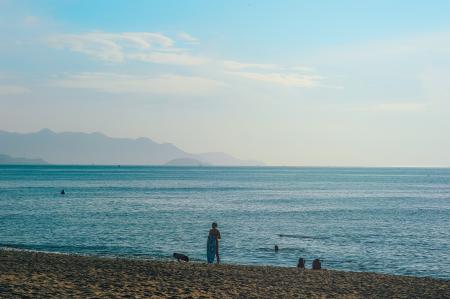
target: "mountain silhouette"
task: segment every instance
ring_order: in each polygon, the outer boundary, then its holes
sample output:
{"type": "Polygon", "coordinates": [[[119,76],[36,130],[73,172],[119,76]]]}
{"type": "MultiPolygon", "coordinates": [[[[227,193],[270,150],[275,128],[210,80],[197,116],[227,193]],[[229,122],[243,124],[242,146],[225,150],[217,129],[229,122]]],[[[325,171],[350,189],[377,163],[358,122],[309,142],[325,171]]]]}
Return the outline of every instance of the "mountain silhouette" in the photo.
{"type": "Polygon", "coordinates": [[[34,165],[41,164],[48,164],[47,162],[41,159],[33,159],[18,157],[12,157],[8,155],[0,154],[0,165],[10,164],[11,165],[17,165],[30,164],[34,165]]]}
{"type": "Polygon", "coordinates": [[[33,133],[17,133],[0,131],[0,154],[31,159],[40,158],[52,164],[85,164],[114,165],[118,164],[129,165],[163,165],[175,159],[196,159],[205,165],[228,166],[259,166],[263,164],[256,161],[246,161],[238,159],[224,153],[210,153],[194,154],[188,153],[169,143],[158,143],[148,138],[139,138],[135,139],[125,138],[113,138],[97,132],[93,133],[69,132],[56,133],[48,129],[44,129],[33,133]]]}

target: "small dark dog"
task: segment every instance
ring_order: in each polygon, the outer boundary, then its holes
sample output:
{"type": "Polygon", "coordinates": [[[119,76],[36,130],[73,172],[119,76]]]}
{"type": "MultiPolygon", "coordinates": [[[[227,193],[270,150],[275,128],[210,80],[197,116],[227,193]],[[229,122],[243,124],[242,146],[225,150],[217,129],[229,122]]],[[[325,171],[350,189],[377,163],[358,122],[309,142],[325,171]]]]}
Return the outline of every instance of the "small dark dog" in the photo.
{"type": "Polygon", "coordinates": [[[189,262],[189,257],[183,254],[177,253],[173,253],[173,257],[176,259],[177,259],[178,262],[182,261],[189,262]]]}

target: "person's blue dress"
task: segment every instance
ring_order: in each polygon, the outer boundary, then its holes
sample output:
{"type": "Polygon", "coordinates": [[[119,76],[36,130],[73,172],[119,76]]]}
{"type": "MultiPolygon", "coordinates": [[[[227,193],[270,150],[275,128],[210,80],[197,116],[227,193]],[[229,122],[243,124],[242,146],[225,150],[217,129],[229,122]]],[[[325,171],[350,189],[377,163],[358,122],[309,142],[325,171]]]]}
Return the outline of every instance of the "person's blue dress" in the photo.
{"type": "Polygon", "coordinates": [[[208,236],[207,245],[207,259],[208,263],[213,263],[216,255],[217,249],[217,240],[216,236],[212,235],[210,235],[208,236]]]}

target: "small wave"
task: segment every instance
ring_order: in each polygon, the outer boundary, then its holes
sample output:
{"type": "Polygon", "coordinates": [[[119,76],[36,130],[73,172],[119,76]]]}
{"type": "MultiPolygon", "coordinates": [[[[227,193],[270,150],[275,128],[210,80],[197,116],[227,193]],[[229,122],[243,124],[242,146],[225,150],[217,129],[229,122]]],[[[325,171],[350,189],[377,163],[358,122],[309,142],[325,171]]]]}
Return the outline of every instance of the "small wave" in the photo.
{"type": "Polygon", "coordinates": [[[323,236],[317,237],[309,236],[305,235],[289,234],[278,234],[279,237],[286,238],[306,239],[328,239],[328,237],[321,237],[323,236]]]}
{"type": "MultiPolygon", "coordinates": [[[[48,246],[39,245],[37,246],[21,244],[4,244],[0,243],[0,250],[10,251],[25,252],[42,253],[46,253],[62,255],[71,255],[73,254],[81,256],[90,256],[110,258],[123,258],[135,260],[146,260],[169,261],[173,260],[172,254],[139,253],[101,252],[95,252],[73,251],[55,250],[56,246],[51,247],[53,248],[48,248],[48,246]]],[[[204,259],[190,256],[190,261],[195,262],[203,262],[204,259]]],[[[58,246],[61,248],[65,248],[72,247],[74,246],[58,246]]],[[[100,247],[98,246],[90,246],[90,248],[100,247]]]]}
{"type": "MultiPolygon", "coordinates": [[[[307,253],[308,251],[308,250],[304,248],[300,248],[284,247],[280,246],[279,251],[279,253],[289,252],[290,253],[307,253]]],[[[272,247],[259,247],[261,248],[256,248],[256,252],[271,253],[275,253],[274,248],[272,247]]]]}
{"type": "Polygon", "coordinates": [[[0,243],[0,247],[3,248],[23,250],[37,251],[54,252],[84,252],[82,251],[110,252],[114,249],[118,249],[119,247],[95,246],[82,246],[84,247],[78,246],[63,245],[41,244],[37,244],[33,245],[27,244],[12,244],[0,243]]]}
{"type": "MultiPolygon", "coordinates": [[[[17,246],[0,244],[0,249],[2,250],[9,251],[26,252],[45,253],[51,253],[56,254],[69,255],[73,253],[69,252],[55,251],[50,250],[46,250],[33,248],[25,246],[17,246]]],[[[77,253],[79,255],[85,255],[87,254],[77,253]]]]}

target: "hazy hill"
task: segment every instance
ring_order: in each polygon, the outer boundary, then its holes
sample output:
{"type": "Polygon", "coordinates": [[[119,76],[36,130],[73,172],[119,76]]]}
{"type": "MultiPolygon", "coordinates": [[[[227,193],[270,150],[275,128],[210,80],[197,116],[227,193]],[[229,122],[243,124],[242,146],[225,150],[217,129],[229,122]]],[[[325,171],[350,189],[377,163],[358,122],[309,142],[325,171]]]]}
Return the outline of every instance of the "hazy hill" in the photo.
{"type": "Polygon", "coordinates": [[[48,164],[47,162],[41,159],[31,159],[16,157],[12,157],[7,155],[1,154],[0,155],[0,165],[9,164],[15,165],[28,164],[34,164],[32,165],[41,164],[48,164]]]}
{"type": "Polygon", "coordinates": [[[210,166],[210,164],[196,159],[186,158],[178,158],[169,161],[164,165],[171,166],[210,166]]]}
{"type": "Polygon", "coordinates": [[[56,133],[48,129],[44,129],[38,132],[25,134],[0,131],[0,153],[12,156],[18,156],[26,158],[41,158],[52,164],[113,164],[136,165],[162,165],[174,159],[186,158],[198,160],[205,164],[229,166],[262,165],[257,162],[240,160],[223,153],[190,154],[169,143],[158,143],[146,138],[131,139],[127,138],[112,138],[100,133],[88,133],[70,132],[56,133]]]}

